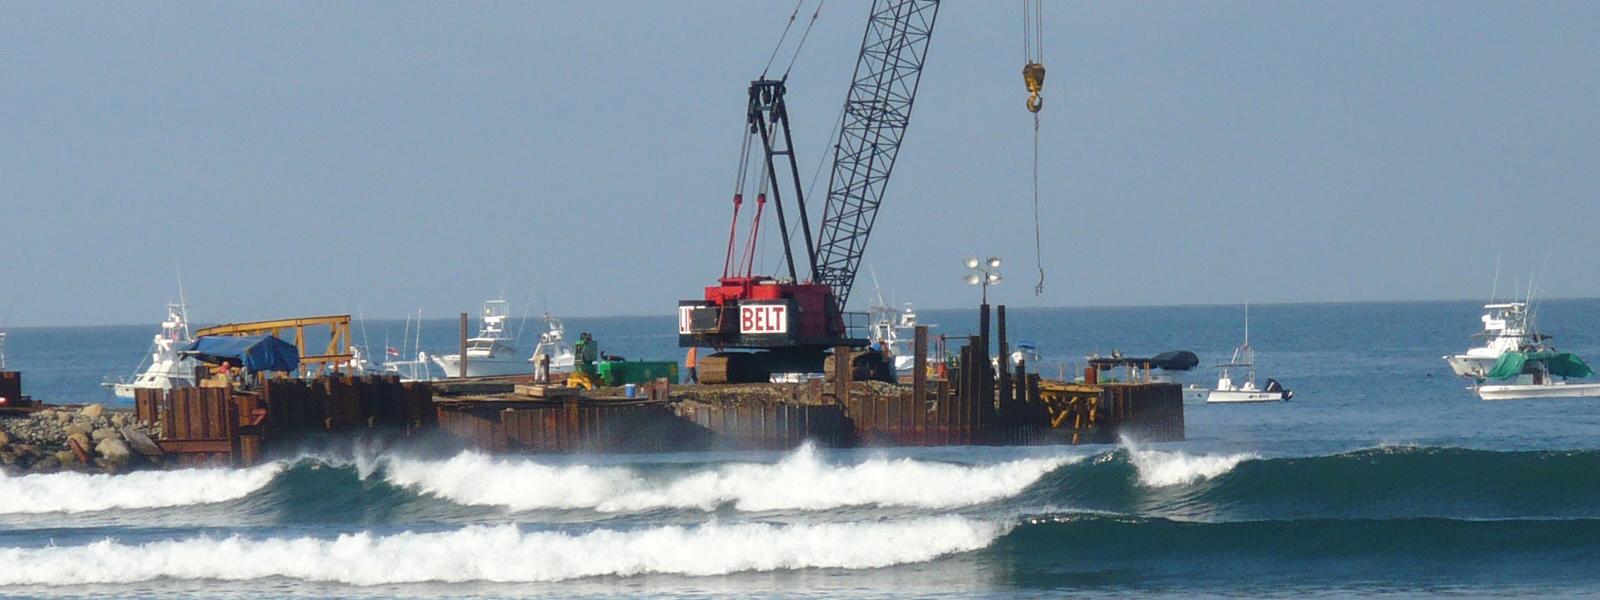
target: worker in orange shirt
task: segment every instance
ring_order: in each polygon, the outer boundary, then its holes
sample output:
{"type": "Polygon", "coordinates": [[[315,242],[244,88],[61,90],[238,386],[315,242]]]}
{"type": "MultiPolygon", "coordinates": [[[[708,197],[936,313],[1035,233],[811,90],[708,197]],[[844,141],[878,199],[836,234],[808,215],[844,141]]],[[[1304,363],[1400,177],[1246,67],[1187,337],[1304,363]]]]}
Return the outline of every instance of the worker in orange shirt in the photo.
{"type": "Polygon", "coordinates": [[[686,383],[698,383],[697,368],[697,347],[690,347],[686,353],[685,364],[687,372],[686,379],[686,383]]]}

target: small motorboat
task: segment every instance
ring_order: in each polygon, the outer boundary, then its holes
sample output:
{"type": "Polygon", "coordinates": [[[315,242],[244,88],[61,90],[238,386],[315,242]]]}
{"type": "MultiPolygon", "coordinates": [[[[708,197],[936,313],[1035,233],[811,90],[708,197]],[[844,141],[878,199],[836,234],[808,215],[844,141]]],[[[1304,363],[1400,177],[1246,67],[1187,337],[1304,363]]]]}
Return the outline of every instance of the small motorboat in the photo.
{"type": "Polygon", "coordinates": [[[1245,332],[1243,344],[1235,349],[1231,361],[1217,366],[1220,370],[1216,387],[1208,392],[1206,398],[1206,403],[1238,403],[1287,401],[1293,397],[1293,392],[1285,388],[1275,379],[1268,379],[1265,387],[1257,387],[1254,363],[1254,353],[1248,341],[1249,337],[1248,305],[1245,307],[1245,332]],[[1236,381],[1232,375],[1235,370],[1244,372],[1245,376],[1236,381]]]}
{"type": "Polygon", "coordinates": [[[1582,359],[1571,353],[1542,350],[1529,352],[1513,351],[1503,353],[1475,387],[1476,392],[1482,400],[1600,397],[1600,382],[1573,382],[1569,380],[1593,376],[1593,371],[1582,359]],[[1489,381],[1501,381],[1506,383],[1486,383],[1489,381]]]}

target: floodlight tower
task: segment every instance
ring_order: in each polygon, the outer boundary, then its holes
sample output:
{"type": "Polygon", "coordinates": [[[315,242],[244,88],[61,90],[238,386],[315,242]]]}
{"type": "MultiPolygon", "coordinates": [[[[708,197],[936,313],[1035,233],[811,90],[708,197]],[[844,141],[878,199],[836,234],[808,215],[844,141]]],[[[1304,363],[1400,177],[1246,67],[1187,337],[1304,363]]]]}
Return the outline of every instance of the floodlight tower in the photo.
{"type": "Polygon", "coordinates": [[[982,288],[981,304],[987,306],[987,288],[991,285],[996,285],[1004,279],[999,270],[1001,263],[1001,258],[991,256],[985,260],[980,261],[977,257],[967,257],[963,263],[970,271],[964,280],[970,285],[976,285],[982,288]]]}

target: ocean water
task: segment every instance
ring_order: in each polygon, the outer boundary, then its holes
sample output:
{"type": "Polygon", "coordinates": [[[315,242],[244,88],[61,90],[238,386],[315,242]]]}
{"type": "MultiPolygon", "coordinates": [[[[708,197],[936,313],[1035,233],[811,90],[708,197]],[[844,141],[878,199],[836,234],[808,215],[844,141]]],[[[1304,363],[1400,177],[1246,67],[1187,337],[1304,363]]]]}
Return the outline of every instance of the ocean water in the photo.
{"type": "MultiPolygon", "coordinates": [[[[1187,442],[1076,447],[799,449],[785,452],[578,456],[494,456],[351,441],[334,451],[288,455],[251,469],[205,469],[104,476],[62,474],[0,478],[0,597],[501,597],[724,596],[823,597],[1292,596],[1297,597],[1600,596],[1600,400],[1479,401],[1439,358],[1467,347],[1478,324],[1478,302],[1253,305],[1250,334],[1261,372],[1297,391],[1293,402],[1269,405],[1187,406],[1187,442]]],[[[1206,365],[1225,360],[1244,333],[1240,306],[1015,310],[1009,314],[1013,338],[1038,342],[1048,371],[1075,371],[1089,352],[1193,350],[1206,365]]],[[[100,378],[132,370],[154,327],[13,328],[8,351],[30,394],[55,402],[104,401],[100,378]]],[[[634,357],[678,357],[671,318],[568,319],[568,332],[592,331],[608,352],[634,357]]],[[[1561,348],[1600,360],[1600,300],[1549,300],[1539,305],[1540,325],[1561,348]]],[[[964,335],[975,329],[975,311],[923,311],[936,334],[964,335]]],[[[365,324],[370,347],[399,346],[401,322],[371,321],[365,324]]],[[[453,322],[429,321],[423,347],[448,352],[456,335],[453,322]]],[[[1203,366],[1194,381],[1215,375],[1203,366]]]]}

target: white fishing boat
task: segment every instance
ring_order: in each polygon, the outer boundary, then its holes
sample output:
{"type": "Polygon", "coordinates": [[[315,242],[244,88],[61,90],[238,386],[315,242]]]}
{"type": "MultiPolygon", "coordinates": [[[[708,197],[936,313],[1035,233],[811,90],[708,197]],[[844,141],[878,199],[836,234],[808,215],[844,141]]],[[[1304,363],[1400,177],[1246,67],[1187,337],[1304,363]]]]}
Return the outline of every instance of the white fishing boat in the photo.
{"type": "Polygon", "coordinates": [[[1257,387],[1254,363],[1254,352],[1249,343],[1249,330],[1248,305],[1245,307],[1245,332],[1243,344],[1236,348],[1230,361],[1217,366],[1220,371],[1216,386],[1207,393],[1206,403],[1241,403],[1286,401],[1293,397],[1293,391],[1284,388],[1276,379],[1267,379],[1265,387],[1257,387]],[[1234,377],[1234,372],[1243,372],[1244,376],[1236,381],[1234,377]]]}
{"type": "Polygon", "coordinates": [[[137,389],[156,389],[165,390],[195,386],[194,372],[199,363],[192,358],[180,356],[179,351],[193,342],[188,321],[186,304],[180,303],[167,305],[167,315],[160,332],[154,336],[149,353],[136,369],[133,377],[102,383],[104,387],[112,388],[115,397],[132,400],[137,389]]]}
{"type": "MultiPolygon", "coordinates": [[[[528,374],[533,372],[528,360],[514,346],[516,338],[507,331],[510,304],[503,300],[486,301],[480,320],[480,332],[467,340],[467,356],[465,377],[473,377],[528,374]]],[[[463,377],[460,353],[433,357],[434,363],[442,369],[446,377],[463,377]]]]}
{"type": "Polygon", "coordinates": [[[547,329],[540,334],[540,340],[528,362],[533,363],[536,372],[542,357],[549,357],[549,368],[551,373],[570,373],[576,364],[573,346],[565,340],[564,325],[561,320],[545,312],[543,319],[547,329]]]}
{"type": "Polygon", "coordinates": [[[1592,376],[1594,371],[1575,354],[1550,350],[1528,351],[1509,351],[1502,354],[1474,388],[1482,400],[1600,397],[1600,382],[1574,382],[1570,380],[1592,376]]]}
{"type": "MultiPolygon", "coordinates": [[[[910,374],[914,367],[915,359],[914,353],[915,329],[919,324],[917,314],[909,302],[901,310],[881,303],[870,308],[871,316],[870,340],[875,347],[887,350],[890,355],[896,374],[910,374]]],[[[935,358],[930,351],[929,362],[934,362],[935,358]]]]}
{"type": "Polygon", "coordinates": [[[1466,352],[1443,357],[1456,375],[1477,380],[1484,379],[1489,371],[1505,352],[1537,350],[1547,337],[1532,331],[1527,303],[1523,302],[1486,303],[1481,319],[1484,329],[1473,337],[1484,338],[1481,346],[1469,348],[1466,352]]]}

